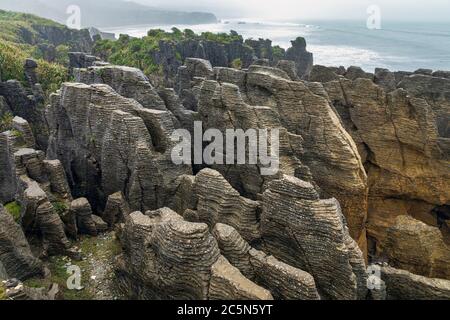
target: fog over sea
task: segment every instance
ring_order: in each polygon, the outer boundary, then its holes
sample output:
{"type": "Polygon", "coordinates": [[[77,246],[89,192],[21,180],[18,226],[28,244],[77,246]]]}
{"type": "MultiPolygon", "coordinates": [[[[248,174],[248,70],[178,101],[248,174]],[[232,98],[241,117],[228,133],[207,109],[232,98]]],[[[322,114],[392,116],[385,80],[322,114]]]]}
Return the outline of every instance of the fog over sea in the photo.
{"type": "MultiPolygon", "coordinates": [[[[400,70],[413,71],[419,68],[426,68],[436,70],[450,70],[450,22],[446,23],[420,22],[421,23],[382,21],[382,30],[368,30],[365,21],[333,21],[271,22],[261,22],[254,19],[224,20],[215,24],[193,25],[174,25],[180,29],[189,28],[196,32],[227,32],[231,30],[235,30],[246,38],[268,38],[272,40],[274,45],[279,45],[284,48],[289,48],[291,40],[299,36],[305,37],[308,44],[308,50],[314,53],[315,64],[330,66],[348,66],[353,65],[360,66],[367,71],[373,72],[374,68],[379,67],[388,68],[394,71],[400,70]]],[[[117,28],[102,28],[102,31],[113,32],[117,35],[123,33],[138,37],[145,36],[149,29],[158,28],[170,30],[173,25],[154,26],[148,25],[117,28]]]]}

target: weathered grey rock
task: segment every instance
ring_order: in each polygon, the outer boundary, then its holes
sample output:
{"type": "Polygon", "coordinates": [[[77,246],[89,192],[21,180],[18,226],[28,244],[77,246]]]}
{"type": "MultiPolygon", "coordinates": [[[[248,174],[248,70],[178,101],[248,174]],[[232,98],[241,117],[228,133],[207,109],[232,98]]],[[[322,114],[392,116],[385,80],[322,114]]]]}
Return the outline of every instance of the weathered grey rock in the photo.
{"type": "Polygon", "coordinates": [[[438,278],[450,280],[450,246],[446,243],[442,234],[438,228],[427,225],[408,216],[400,216],[396,218],[396,224],[387,229],[387,237],[384,246],[384,254],[388,259],[390,265],[396,268],[407,270],[415,274],[433,278],[438,278]]]}
{"type": "Polygon", "coordinates": [[[2,168],[0,171],[0,203],[8,203],[14,200],[17,189],[17,182],[15,173],[14,158],[13,154],[15,152],[13,144],[13,140],[10,134],[6,132],[0,134],[0,168],[2,168]]]}
{"type": "MultiPolygon", "coordinates": [[[[306,85],[301,82],[293,82],[285,79],[270,69],[250,68],[247,77],[247,90],[246,94],[251,105],[266,105],[279,115],[280,121],[289,133],[294,153],[311,171],[314,180],[321,189],[324,197],[336,197],[339,201],[345,214],[352,237],[357,240],[361,247],[365,248],[365,226],[367,206],[367,177],[356,146],[351,136],[347,133],[340,120],[326,98],[317,94],[318,88],[313,91],[306,85]]],[[[284,173],[294,175],[288,172],[284,173]]]]}
{"type": "Polygon", "coordinates": [[[112,87],[116,92],[124,97],[133,99],[140,103],[145,108],[167,111],[164,103],[148,79],[141,70],[134,68],[122,66],[115,66],[109,65],[107,66],[83,68],[74,70],[75,81],[87,84],[106,84],[112,87]]]}
{"type": "Polygon", "coordinates": [[[233,227],[222,224],[216,224],[213,233],[217,240],[222,254],[228,259],[231,264],[239,269],[243,275],[250,279],[259,285],[270,290],[276,299],[286,299],[315,300],[320,298],[315,285],[314,279],[310,274],[281,262],[272,256],[267,256],[264,252],[253,249],[248,244],[233,227]]]}
{"type": "Polygon", "coordinates": [[[194,190],[195,194],[198,199],[197,208],[197,214],[200,222],[207,223],[211,229],[218,223],[223,223],[234,227],[246,240],[251,242],[260,238],[258,215],[258,202],[241,197],[238,192],[231,187],[231,186],[219,172],[209,169],[204,169],[195,178],[194,190]]]}
{"type": "Polygon", "coordinates": [[[269,67],[270,65],[270,60],[268,59],[255,59],[255,60],[252,64],[254,65],[265,66],[269,67]]]}
{"type": "Polygon", "coordinates": [[[74,211],[69,207],[67,211],[66,209],[65,212],[61,214],[61,220],[63,221],[66,235],[71,238],[77,240],[78,238],[78,232],[77,217],[77,213],[74,211]]]}
{"type": "Polygon", "coordinates": [[[238,269],[230,264],[223,256],[220,256],[216,263],[212,266],[209,293],[208,298],[212,300],[272,300],[273,298],[270,292],[244,277],[238,269]]]}
{"type": "Polygon", "coordinates": [[[17,278],[23,280],[35,276],[40,276],[44,274],[44,267],[42,262],[33,256],[30,247],[21,227],[16,223],[11,215],[7,213],[0,203],[0,263],[4,273],[1,278],[17,278]]]}
{"type": "Polygon", "coordinates": [[[406,271],[395,269],[391,267],[382,267],[382,278],[386,284],[387,290],[387,299],[404,300],[446,300],[450,299],[450,281],[446,280],[428,278],[416,275],[406,271]]]}
{"type": "Polygon", "coordinates": [[[225,224],[219,223],[214,226],[213,234],[217,241],[222,255],[227,258],[230,263],[234,266],[238,268],[247,278],[251,279],[255,279],[255,271],[253,266],[250,262],[250,257],[249,253],[252,248],[250,246],[247,241],[245,241],[235,228],[225,224]]]}
{"type": "Polygon", "coordinates": [[[38,79],[36,71],[38,65],[36,61],[32,59],[26,59],[24,66],[24,73],[26,81],[31,85],[34,85],[39,82],[38,79]]]}
{"type": "Polygon", "coordinates": [[[388,92],[395,90],[397,86],[397,80],[395,74],[391,72],[387,69],[375,68],[374,82],[384,88],[388,92]]]}
{"type": "Polygon", "coordinates": [[[128,205],[122,192],[118,192],[109,196],[106,205],[102,218],[108,225],[110,229],[117,223],[121,223],[125,222],[126,217],[130,214],[130,210],[128,205]]]}
{"type": "Polygon", "coordinates": [[[71,191],[68,185],[66,175],[63,166],[59,160],[43,160],[44,171],[48,178],[50,185],[51,191],[57,194],[62,198],[70,201],[72,200],[71,191]]]}
{"type": "Polygon", "coordinates": [[[198,200],[198,198],[194,191],[195,176],[182,175],[177,179],[178,187],[173,200],[172,209],[179,214],[183,215],[187,209],[196,209],[198,200]]]}
{"type": "Polygon", "coordinates": [[[122,237],[122,243],[124,247],[124,254],[116,268],[116,272],[121,282],[128,288],[133,288],[134,298],[147,299],[151,298],[158,299],[207,299],[209,290],[212,268],[219,258],[220,253],[216,242],[210,233],[207,225],[186,222],[177,214],[169,209],[165,208],[144,215],[138,212],[132,213],[127,220],[122,237]]]}
{"type": "Polygon", "coordinates": [[[335,199],[321,200],[311,184],[302,181],[293,177],[286,176],[281,180],[277,180],[269,183],[269,187],[262,197],[261,232],[267,252],[284,262],[309,273],[313,276],[320,294],[326,299],[361,299],[366,297],[366,275],[363,255],[354,240],[350,238],[339,204],[335,199]]]}
{"type": "MultiPolygon", "coordinates": [[[[311,85],[290,81],[286,73],[278,69],[251,65],[246,75],[244,84],[237,84],[240,90],[226,83],[220,85],[212,81],[205,81],[202,86],[199,104],[199,110],[205,129],[218,128],[222,131],[229,128],[240,128],[244,130],[251,128],[280,128],[280,172],[299,177],[304,180],[317,183],[324,197],[334,196],[340,201],[349,226],[352,237],[357,240],[362,249],[366,247],[365,226],[367,207],[367,177],[355,143],[343,126],[339,118],[328,101],[325,90],[319,84],[311,85]]],[[[223,174],[232,185],[244,196],[254,197],[264,191],[260,188],[274,178],[262,177],[257,173],[258,167],[242,166],[238,168],[231,166],[212,166],[223,174]]],[[[222,77],[229,82],[238,78],[233,76],[236,72],[224,73],[221,69],[217,74],[217,78],[222,77]]]]}
{"type": "Polygon", "coordinates": [[[195,89],[195,79],[201,78],[202,79],[208,79],[212,76],[213,72],[212,66],[210,61],[205,60],[201,59],[187,58],[183,66],[180,66],[177,73],[176,80],[175,90],[178,95],[183,106],[187,109],[196,111],[198,103],[198,93],[195,89]]]}
{"type": "Polygon", "coordinates": [[[450,71],[437,71],[433,72],[432,76],[434,77],[438,77],[443,78],[450,79],[450,71]]]}
{"type": "Polygon", "coordinates": [[[64,231],[64,225],[61,219],[55,211],[46,194],[37,182],[24,175],[21,175],[19,180],[20,190],[24,190],[20,192],[20,201],[23,209],[22,218],[22,224],[26,230],[35,226],[42,236],[44,252],[45,254],[54,255],[67,253],[70,246],[64,231]]]}
{"type": "Polygon", "coordinates": [[[79,232],[93,236],[97,236],[98,232],[97,230],[97,226],[93,218],[92,210],[90,204],[86,198],[80,198],[73,201],[72,202],[70,207],[70,211],[72,211],[76,217],[77,225],[79,232]]]}
{"type": "Polygon", "coordinates": [[[31,128],[28,122],[24,119],[17,116],[13,118],[12,125],[13,130],[17,130],[15,131],[20,137],[21,141],[23,141],[22,147],[30,148],[35,149],[36,145],[35,139],[31,128]]]}
{"type": "Polygon", "coordinates": [[[177,187],[175,181],[179,175],[192,173],[190,166],[175,165],[171,159],[173,142],[169,139],[175,129],[172,117],[168,111],[164,111],[144,108],[134,100],[125,98],[113,91],[111,87],[103,84],[88,85],[77,83],[63,85],[61,92],[52,97],[52,103],[47,112],[50,127],[52,132],[47,157],[60,160],[64,167],[74,196],[86,197],[97,211],[102,211],[106,203],[108,195],[121,191],[132,209],[155,209],[169,203],[177,187]]]}
{"type": "Polygon", "coordinates": [[[431,76],[433,72],[433,70],[431,69],[427,69],[421,68],[414,71],[414,74],[424,75],[431,76]]]}
{"type": "Polygon", "coordinates": [[[448,156],[450,148],[448,141],[450,138],[450,129],[449,125],[450,119],[450,78],[435,77],[422,75],[413,75],[408,77],[404,77],[398,85],[399,88],[403,88],[411,95],[416,98],[423,99],[429,104],[434,113],[434,117],[430,118],[434,121],[437,127],[438,133],[438,140],[439,146],[442,150],[443,156],[448,162],[449,158],[448,156]]]}
{"type": "Polygon", "coordinates": [[[158,93],[163,100],[168,110],[173,114],[177,121],[175,122],[176,126],[189,130],[193,135],[194,121],[198,120],[198,113],[194,111],[186,109],[183,105],[180,99],[173,88],[165,88],[163,89],[159,89],[158,93]]]}
{"type": "Polygon", "coordinates": [[[314,65],[308,78],[309,81],[314,82],[320,82],[324,83],[337,80],[341,77],[333,71],[335,69],[320,65],[314,65]]]}
{"type": "Polygon", "coordinates": [[[253,249],[249,252],[250,258],[250,262],[254,269],[255,277],[254,281],[264,287],[269,288],[276,299],[285,300],[319,300],[320,298],[318,291],[317,291],[314,279],[310,274],[280,261],[272,256],[268,256],[262,252],[253,249]]]}
{"type": "Polygon", "coordinates": [[[91,217],[93,221],[98,234],[101,233],[105,232],[107,231],[109,227],[107,223],[100,217],[96,215],[92,215],[91,217]]]}
{"type": "Polygon", "coordinates": [[[373,80],[373,74],[368,73],[359,67],[354,66],[350,66],[347,70],[344,77],[350,80],[355,80],[361,78],[373,80]]]}
{"type": "MultiPolygon", "coordinates": [[[[268,107],[252,106],[244,102],[242,94],[237,86],[227,83],[220,84],[215,81],[205,81],[201,88],[201,99],[199,105],[199,111],[204,130],[211,129],[219,130],[225,135],[227,130],[242,130],[249,135],[258,135],[257,129],[277,129],[279,133],[279,150],[273,150],[269,147],[267,153],[271,158],[271,164],[263,163],[258,156],[255,162],[244,164],[237,164],[236,158],[237,152],[245,153],[246,158],[250,157],[251,145],[249,139],[237,142],[232,155],[227,154],[233,149],[225,150],[223,162],[231,155],[235,159],[233,164],[222,165],[216,163],[211,167],[220,172],[235,189],[242,195],[249,198],[255,199],[257,195],[262,192],[267,182],[272,180],[282,173],[293,175],[298,175],[307,180],[312,180],[310,172],[299,160],[296,155],[302,153],[302,137],[289,134],[282,125],[277,112],[268,107]],[[244,147],[245,145],[245,150],[239,149],[244,147]],[[261,173],[265,171],[265,176],[261,173]]],[[[234,78],[233,73],[224,69],[218,70],[217,77],[224,81],[226,77],[234,78]]],[[[267,139],[261,138],[261,144],[270,144],[270,134],[267,139]]],[[[277,69],[279,74],[287,78],[289,77],[282,71],[277,69]]],[[[263,67],[256,67],[270,71],[274,69],[263,67]]]]}
{"type": "Polygon", "coordinates": [[[292,47],[286,51],[286,59],[294,61],[296,65],[297,69],[297,75],[301,78],[307,77],[311,71],[313,64],[313,54],[306,50],[306,42],[304,38],[298,37],[295,41],[291,41],[292,47]]]}
{"type": "Polygon", "coordinates": [[[86,68],[94,66],[96,62],[100,61],[100,58],[81,52],[70,52],[68,53],[69,57],[69,64],[70,68],[86,68]]]}

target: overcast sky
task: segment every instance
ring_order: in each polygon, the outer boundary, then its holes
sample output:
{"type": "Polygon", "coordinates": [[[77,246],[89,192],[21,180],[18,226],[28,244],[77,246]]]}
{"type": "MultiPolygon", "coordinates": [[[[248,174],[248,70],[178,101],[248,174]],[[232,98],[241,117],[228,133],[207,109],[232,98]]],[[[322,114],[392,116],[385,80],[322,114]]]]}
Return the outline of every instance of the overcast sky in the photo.
{"type": "Polygon", "coordinates": [[[262,18],[276,20],[289,19],[367,19],[366,10],[370,5],[377,4],[381,9],[382,17],[387,20],[410,20],[415,21],[431,20],[450,21],[450,0],[190,0],[133,0],[133,1],[147,4],[153,6],[192,11],[209,11],[214,13],[220,18],[236,18],[240,17],[255,18],[262,18]]]}

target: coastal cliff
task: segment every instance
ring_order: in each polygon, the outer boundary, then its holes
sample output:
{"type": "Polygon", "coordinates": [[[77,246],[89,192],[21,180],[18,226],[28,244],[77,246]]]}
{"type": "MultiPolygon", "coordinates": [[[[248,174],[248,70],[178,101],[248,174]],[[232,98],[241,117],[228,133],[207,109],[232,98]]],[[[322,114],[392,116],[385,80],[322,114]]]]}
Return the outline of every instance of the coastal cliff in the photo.
{"type": "MultiPolygon", "coordinates": [[[[304,38],[293,40],[291,49],[280,53],[268,40],[244,40],[238,35],[192,35],[188,31],[151,31],[144,41],[123,36],[115,43],[104,40],[96,43],[94,52],[103,53],[103,58],[80,52],[68,53],[70,79],[46,98],[33,72],[40,61],[24,60],[24,83],[11,80],[0,82],[0,278],[24,281],[22,297],[40,299],[71,298],[110,299],[237,299],[350,300],[381,299],[450,299],[449,156],[450,78],[445,71],[392,72],[380,68],[373,75],[358,68],[314,66],[304,38]],[[262,164],[176,164],[172,161],[173,133],[180,128],[192,133],[200,120],[204,130],[214,129],[223,134],[228,130],[266,129],[279,131],[279,171],[273,176],[264,175],[262,164]],[[150,68],[117,65],[124,50],[151,43],[158,45],[147,54],[162,70],[161,74],[150,68]],[[79,264],[87,274],[86,289],[74,293],[61,287],[55,269],[79,264]],[[34,295],[30,285],[45,287],[54,282],[53,288],[34,295]],[[374,268],[379,271],[378,286],[369,286],[374,268]]],[[[44,30],[46,39],[55,39],[44,30]]]]}

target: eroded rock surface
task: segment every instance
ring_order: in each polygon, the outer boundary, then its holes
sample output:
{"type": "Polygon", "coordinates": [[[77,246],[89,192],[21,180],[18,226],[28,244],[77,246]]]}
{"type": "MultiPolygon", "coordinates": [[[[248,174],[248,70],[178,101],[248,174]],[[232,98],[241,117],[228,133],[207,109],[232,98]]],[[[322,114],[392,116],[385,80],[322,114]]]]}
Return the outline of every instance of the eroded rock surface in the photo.
{"type": "Polygon", "coordinates": [[[32,253],[29,245],[21,226],[16,223],[11,215],[7,213],[0,203],[0,263],[5,273],[3,279],[15,278],[24,280],[33,276],[40,276],[44,274],[44,267],[41,261],[34,257],[32,253]]]}
{"type": "Polygon", "coordinates": [[[175,181],[179,175],[191,173],[190,167],[174,165],[171,159],[171,143],[170,136],[174,129],[173,121],[170,112],[145,108],[133,99],[128,99],[119,95],[109,86],[102,84],[87,85],[78,83],[72,84],[67,83],[62,87],[61,92],[52,97],[52,103],[47,112],[51,132],[50,145],[47,153],[48,157],[61,160],[67,174],[69,183],[75,196],[86,197],[95,210],[104,208],[108,196],[117,192],[122,192],[132,209],[155,209],[169,202],[176,188],[175,181]]]}
{"type": "Polygon", "coordinates": [[[284,262],[310,273],[314,278],[320,293],[329,299],[353,299],[364,298],[366,293],[366,280],[365,265],[363,255],[354,240],[350,238],[339,204],[336,199],[321,200],[311,184],[289,176],[284,176],[282,180],[272,181],[262,197],[261,231],[265,246],[269,253],[284,262]]]}
{"type": "Polygon", "coordinates": [[[390,267],[382,267],[382,279],[385,281],[387,289],[387,298],[397,300],[446,300],[450,299],[450,281],[441,279],[434,279],[416,275],[406,271],[397,269],[390,267]]]}

